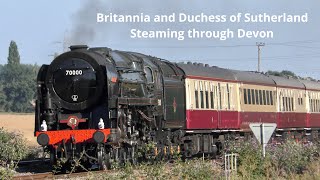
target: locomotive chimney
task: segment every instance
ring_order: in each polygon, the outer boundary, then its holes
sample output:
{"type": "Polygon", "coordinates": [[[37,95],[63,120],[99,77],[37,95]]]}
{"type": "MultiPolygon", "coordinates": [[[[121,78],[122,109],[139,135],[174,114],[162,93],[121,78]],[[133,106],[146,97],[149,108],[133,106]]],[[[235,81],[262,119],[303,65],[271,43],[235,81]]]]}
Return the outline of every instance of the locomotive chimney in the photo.
{"type": "Polygon", "coordinates": [[[71,51],[77,50],[80,49],[86,49],[84,50],[88,49],[88,46],[86,45],[73,45],[69,47],[71,51]]]}

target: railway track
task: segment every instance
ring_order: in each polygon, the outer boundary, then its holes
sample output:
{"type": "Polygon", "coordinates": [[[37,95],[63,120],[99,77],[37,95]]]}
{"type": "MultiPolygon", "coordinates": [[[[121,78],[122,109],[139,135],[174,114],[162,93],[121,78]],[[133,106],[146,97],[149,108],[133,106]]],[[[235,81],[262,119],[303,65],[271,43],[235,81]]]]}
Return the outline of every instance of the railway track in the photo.
{"type": "Polygon", "coordinates": [[[55,176],[51,173],[37,173],[39,174],[34,174],[22,175],[14,176],[13,179],[16,180],[33,180],[48,179],[53,179],[54,177],[55,176]]]}
{"type": "Polygon", "coordinates": [[[88,172],[82,172],[66,174],[53,174],[52,172],[48,172],[50,171],[50,167],[44,167],[49,164],[50,159],[36,159],[34,160],[25,160],[17,162],[18,166],[21,170],[20,172],[30,172],[27,174],[19,174],[13,177],[14,180],[28,180],[57,179],[65,179],[81,177],[85,177],[89,175],[91,175],[95,173],[101,173],[105,171],[100,171],[92,172],[94,171],[88,172]],[[39,167],[43,167],[41,168],[39,170],[39,167]]]}
{"type": "Polygon", "coordinates": [[[46,173],[29,174],[25,175],[18,175],[13,177],[13,180],[35,180],[52,179],[67,179],[74,178],[87,177],[94,174],[97,174],[107,172],[105,171],[97,171],[95,172],[83,172],[67,174],[57,174],[57,175],[50,172],[46,173]]]}
{"type": "Polygon", "coordinates": [[[43,163],[49,163],[50,161],[50,159],[36,159],[32,160],[23,160],[15,162],[19,165],[17,166],[25,166],[36,163],[38,164],[43,163]]]}

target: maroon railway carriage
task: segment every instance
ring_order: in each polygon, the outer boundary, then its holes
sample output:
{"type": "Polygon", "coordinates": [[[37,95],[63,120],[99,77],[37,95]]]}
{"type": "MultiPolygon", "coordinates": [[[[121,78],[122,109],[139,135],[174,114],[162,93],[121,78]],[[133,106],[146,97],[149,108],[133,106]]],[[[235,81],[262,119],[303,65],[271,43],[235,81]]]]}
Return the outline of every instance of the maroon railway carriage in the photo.
{"type": "Polygon", "coordinates": [[[320,87],[320,83],[318,82],[303,80],[300,81],[305,85],[306,89],[306,91],[305,95],[306,99],[305,103],[307,111],[307,126],[311,128],[315,129],[320,127],[320,93],[319,95],[320,87]]]}
{"type": "Polygon", "coordinates": [[[254,72],[248,72],[225,69],[217,67],[194,63],[184,64],[180,63],[176,65],[181,68],[185,74],[186,112],[186,130],[204,130],[245,131],[249,131],[249,123],[256,122],[260,122],[277,123],[277,130],[281,131],[292,130],[311,130],[310,128],[320,128],[320,116],[319,112],[320,104],[320,83],[306,80],[299,80],[275,76],[254,72]]]}

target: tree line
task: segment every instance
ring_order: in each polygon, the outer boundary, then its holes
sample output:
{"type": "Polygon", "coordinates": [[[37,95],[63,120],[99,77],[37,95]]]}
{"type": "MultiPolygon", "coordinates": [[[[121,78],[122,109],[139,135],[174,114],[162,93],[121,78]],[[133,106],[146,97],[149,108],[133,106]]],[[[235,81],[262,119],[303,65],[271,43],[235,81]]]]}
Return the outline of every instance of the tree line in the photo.
{"type": "Polygon", "coordinates": [[[36,90],[36,81],[37,73],[39,69],[39,65],[23,64],[20,63],[20,57],[18,49],[16,42],[12,41],[10,43],[8,56],[7,60],[7,64],[0,65],[0,112],[34,112],[34,102],[36,90]]]}

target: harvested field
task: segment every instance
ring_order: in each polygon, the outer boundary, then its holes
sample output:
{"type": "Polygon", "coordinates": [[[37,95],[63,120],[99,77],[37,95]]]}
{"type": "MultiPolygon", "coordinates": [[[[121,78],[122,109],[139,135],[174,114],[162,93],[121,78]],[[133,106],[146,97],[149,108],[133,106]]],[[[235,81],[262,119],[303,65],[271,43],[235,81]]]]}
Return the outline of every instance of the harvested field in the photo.
{"type": "Polygon", "coordinates": [[[10,131],[17,132],[21,132],[27,140],[29,146],[37,146],[36,138],[33,136],[34,128],[34,114],[16,114],[12,113],[14,114],[0,114],[0,128],[2,127],[7,130],[10,131]]]}

